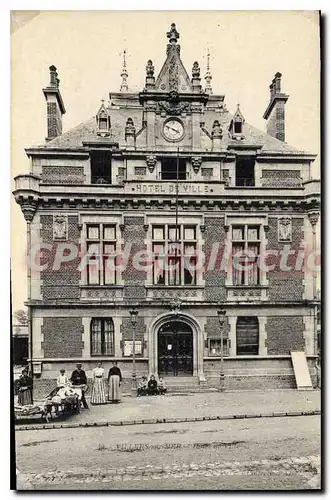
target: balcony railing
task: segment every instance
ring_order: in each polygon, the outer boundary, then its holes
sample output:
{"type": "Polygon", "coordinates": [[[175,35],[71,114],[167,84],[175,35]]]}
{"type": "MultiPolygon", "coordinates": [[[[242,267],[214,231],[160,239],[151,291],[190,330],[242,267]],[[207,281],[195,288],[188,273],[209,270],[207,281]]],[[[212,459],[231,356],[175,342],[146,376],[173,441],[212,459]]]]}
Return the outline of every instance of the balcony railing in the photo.
{"type": "Polygon", "coordinates": [[[251,178],[245,178],[241,177],[236,179],[236,187],[254,187],[255,185],[255,180],[251,178]]]}

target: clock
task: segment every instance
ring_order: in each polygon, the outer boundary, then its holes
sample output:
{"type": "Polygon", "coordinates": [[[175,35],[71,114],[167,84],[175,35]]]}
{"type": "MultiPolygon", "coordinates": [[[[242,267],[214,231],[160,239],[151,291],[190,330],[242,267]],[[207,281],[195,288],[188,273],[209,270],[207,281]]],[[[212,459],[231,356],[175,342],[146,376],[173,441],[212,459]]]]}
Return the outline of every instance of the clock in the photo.
{"type": "Polygon", "coordinates": [[[163,134],[166,140],[173,141],[178,141],[182,139],[184,135],[184,127],[182,123],[178,120],[176,119],[169,119],[164,123],[163,128],[163,134]]]}

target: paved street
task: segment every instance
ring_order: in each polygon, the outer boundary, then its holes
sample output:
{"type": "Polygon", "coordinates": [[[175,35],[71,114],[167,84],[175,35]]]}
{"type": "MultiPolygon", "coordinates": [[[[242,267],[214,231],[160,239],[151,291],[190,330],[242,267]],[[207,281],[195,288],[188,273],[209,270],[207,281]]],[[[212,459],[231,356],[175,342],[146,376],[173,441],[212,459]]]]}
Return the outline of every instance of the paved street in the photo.
{"type": "MultiPolygon", "coordinates": [[[[109,427],[34,430],[16,432],[17,468],[24,474],[25,488],[42,489],[199,489],[304,489],[318,486],[319,457],[320,453],[320,416],[299,416],[295,417],[196,422],[190,423],[146,424],[109,427]],[[312,480],[312,487],[307,483],[312,480]]],[[[149,407],[149,417],[154,416],[154,410],[160,411],[160,405],[166,410],[166,404],[180,412],[184,412],[183,397],[164,398],[160,404],[155,399],[153,412],[149,407]]],[[[203,394],[192,396],[191,404],[196,409],[203,405],[203,394]]],[[[306,393],[307,398],[316,398],[316,393],[306,393]]],[[[144,406],[140,399],[134,404],[144,406]]],[[[218,396],[229,398],[230,394],[218,396]]],[[[116,406],[114,411],[123,411],[116,406]]]]}
{"type": "Polygon", "coordinates": [[[257,391],[229,392],[221,393],[217,392],[189,394],[134,398],[125,397],[120,404],[116,405],[109,404],[100,406],[90,406],[90,410],[82,410],[80,414],[71,416],[66,422],[76,424],[85,424],[102,423],[115,421],[132,422],[136,420],[154,419],[195,418],[202,417],[225,416],[274,412],[301,411],[313,411],[320,410],[320,391],[279,390],[267,392],[257,391]]]}

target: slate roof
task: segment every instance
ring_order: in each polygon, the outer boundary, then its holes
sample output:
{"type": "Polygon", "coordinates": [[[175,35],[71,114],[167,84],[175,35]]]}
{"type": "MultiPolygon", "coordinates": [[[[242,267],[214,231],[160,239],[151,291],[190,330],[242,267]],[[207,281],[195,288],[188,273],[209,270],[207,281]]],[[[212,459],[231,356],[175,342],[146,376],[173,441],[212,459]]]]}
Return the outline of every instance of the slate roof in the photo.
{"type": "MultiPolygon", "coordinates": [[[[37,147],[43,149],[57,149],[61,150],[83,148],[83,142],[92,141],[98,139],[96,118],[93,117],[88,120],[78,125],[60,136],[37,147]]],[[[305,154],[305,152],[297,149],[261,131],[245,122],[243,128],[244,139],[239,144],[251,146],[255,145],[262,146],[262,153],[305,154]]],[[[120,146],[125,146],[125,141],[124,132],[127,118],[131,117],[138,133],[142,126],[143,108],[139,109],[126,108],[112,109],[110,106],[109,111],[111,118],[111,140],[119,143],[120,146]]],[[[222,143],[224,150],[230,145],[235,145],[239,142],[231,140],[227,132],[232,119],[233,115],[225,111],[220,113],[213,110],[206,110],[204,117],[205,123],[204,128],[211,134],[213,124],[215,120],[219,121],[223,131],[223,136],[222,143]]],[[[207,150],[211,150],[211,140],[207,135],[201,132],[201,149],[207,150]]],[[[145,145],[145,134],[143,133],[137,137],[137,147],[140,148],[145,145]]]]}

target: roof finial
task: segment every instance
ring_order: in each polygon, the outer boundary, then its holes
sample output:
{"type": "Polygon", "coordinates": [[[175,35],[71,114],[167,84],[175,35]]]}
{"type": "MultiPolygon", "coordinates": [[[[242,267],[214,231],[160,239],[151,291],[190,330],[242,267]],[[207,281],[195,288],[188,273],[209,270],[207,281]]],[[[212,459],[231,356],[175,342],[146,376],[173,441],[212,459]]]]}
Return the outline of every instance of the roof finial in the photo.
{"type": "Polygon", "coordinates": [[[206,83],[205,92],[209,94],[213,94],[211,84],[212,76],[210,70],[210,52],[208,47],[207,58],[207,68],[205,77],[206,83]]]}
{"type": "Polygon", "coordinates": [[[124,50],[123,55],[123,63],[121,75],[122,79],[122,81],[120,89],[121,92],[127,92],[128,90],[128,86],[127,81],[128,73],[126,67],[126,50],[124,50]]]}
{"type": "Polygon", "coordinates": [[[172,23],[170,29],[168,33],[167,31],[167,36],[169,39],[170,44],[176,44],[180,36],[176,28],[176,27],[175,23],[172,23]]]}

